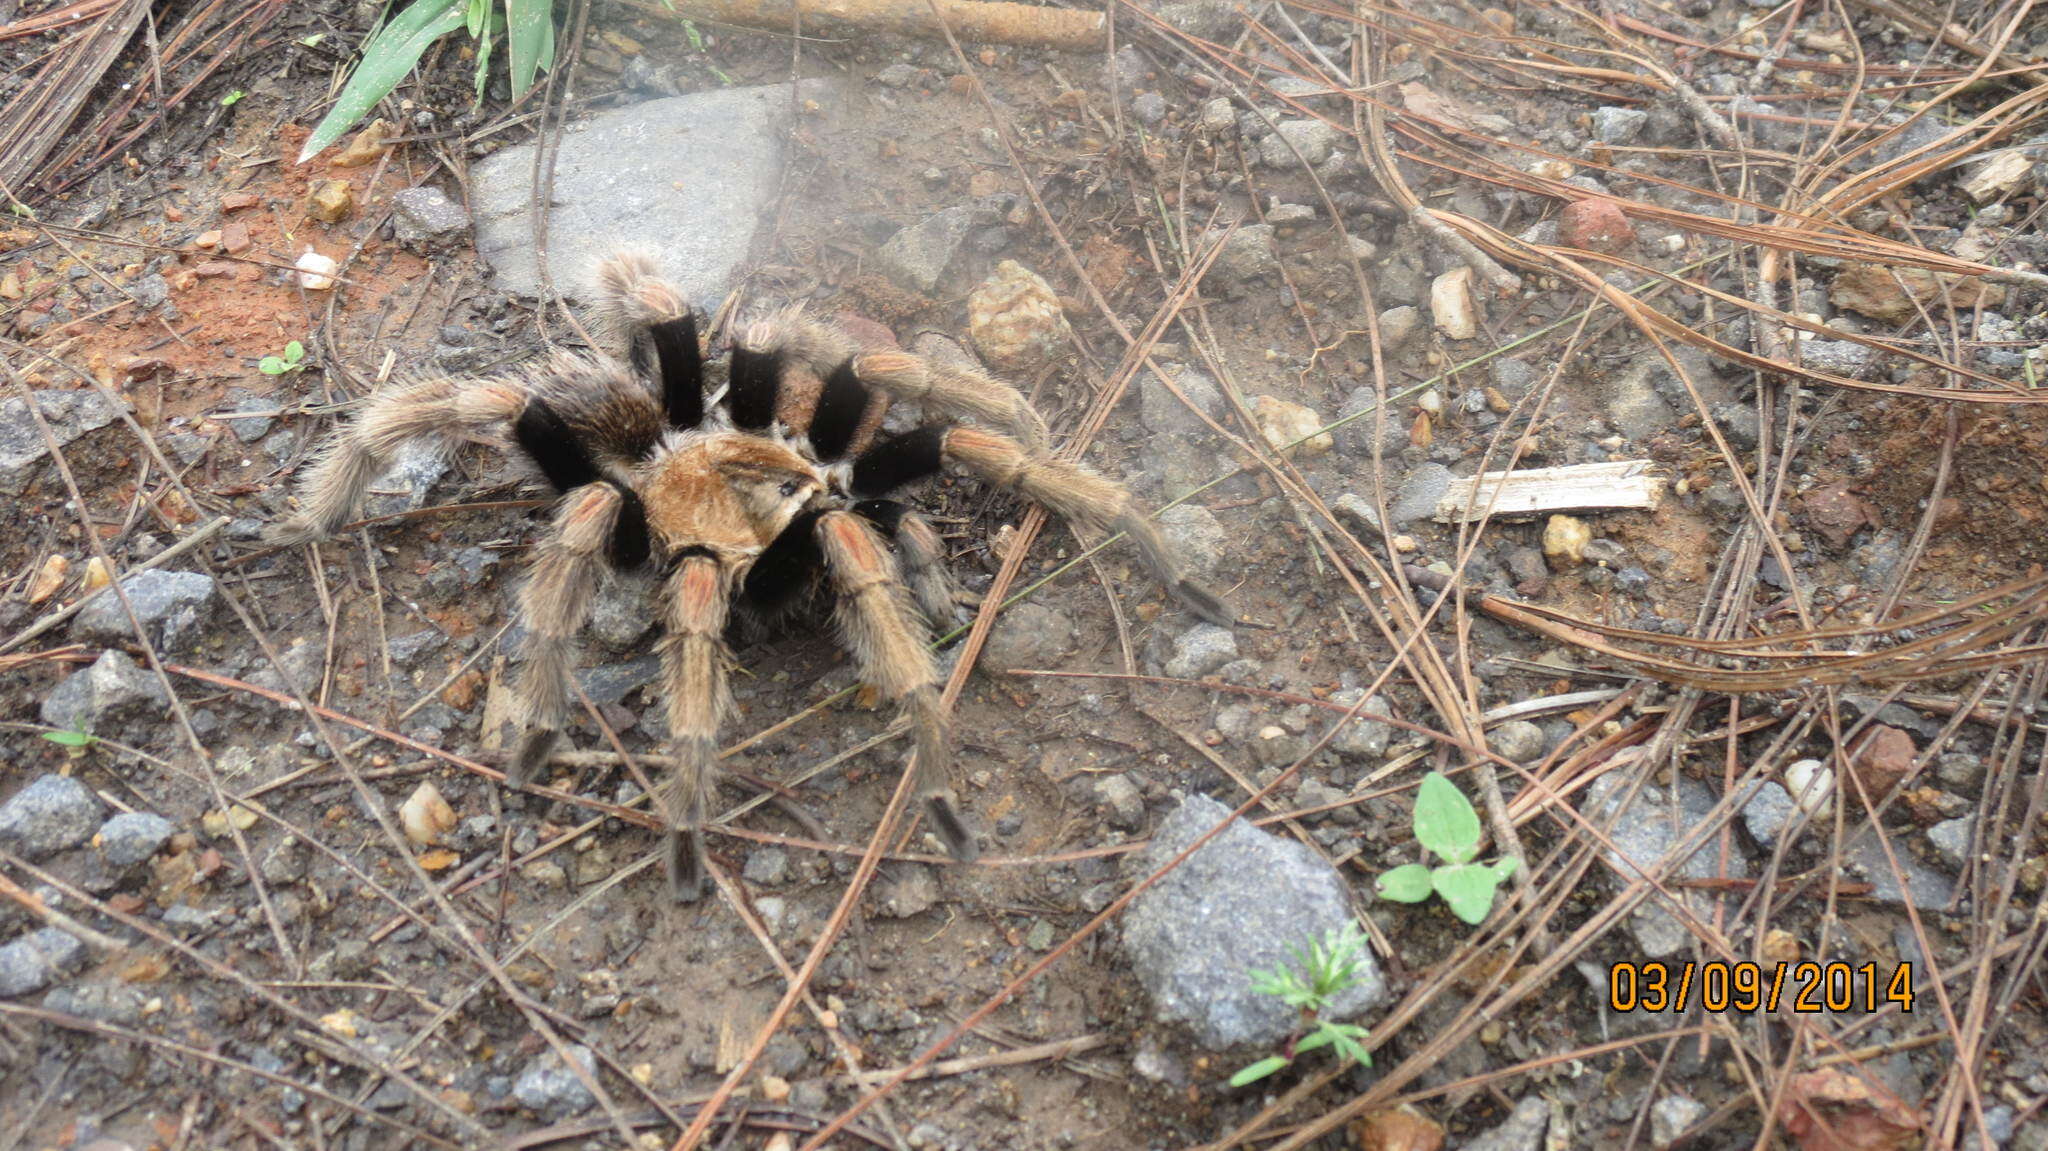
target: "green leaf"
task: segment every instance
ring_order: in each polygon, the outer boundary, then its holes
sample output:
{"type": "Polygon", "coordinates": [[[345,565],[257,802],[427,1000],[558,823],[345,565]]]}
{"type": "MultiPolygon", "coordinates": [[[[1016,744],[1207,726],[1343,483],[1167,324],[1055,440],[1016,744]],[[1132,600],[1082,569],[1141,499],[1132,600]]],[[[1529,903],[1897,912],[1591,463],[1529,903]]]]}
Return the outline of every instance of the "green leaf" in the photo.
{"type": "Polygon", "coordinates": [[[42,733],[42,738],[58,745],[70,748],[80,748],[89,746],[96,741],[96,737],[88,733],[80,731],[53,731],[42,733]]]}
{"type": "Polygon", "coordinates": [[[317,33],[300,39],[298,43],[302,46],[310,48],[315,47],[325,38],[326,33],[317,33]]]}
{"type": "Polygon", "coordinates": [[[264,373],[275,376],[284,374],[288,369],[288,364],[281,358],[275,355],[263,357],[259,363],[259,370],[264,373]]]}
{"type": "Polygon", "coordinates": [[[231,107],[245,97],[245,91],[241,89],[236,89],[223,96],[220,102],[223,107],[231,107]]]}
{"type": "Polygon", "coordinates": [[[1294,1049],[1297,1058],[1302,1054],[1331,1044],[1340,1038],[1339,1034],[1325,1024],[1297,1042],[1294,1049]]]}
{"type": "Polygon", "coordinates": [[[297,365],[304,359],[305,353],[304,345],[298,340],[289,341],[284,350],[283,358],[287,365],[297,365]]]}
{"type": "Polygon", "coordinates": [[[1363,1047],[1361,1042],[1367,1035],[1366,1029],[1359,1027],[1351,1027],[1347,1025],[1336,1041],[1336,1050],[1340,1056],[1365,1066],[1371,1066],[1371,1053],[1363,1047]]]}
{"type": "Polygon", "coordinates": [[[1460,864],[1436,868],[1432,875],[1434,887],[1458,917],[1468,924],[1475,925],[1482,923],[1490,911],[1498,881],[1491,865],[1460,864]]]}
{"type": "Polygon", "coordinates": [[[1466,864],[1476,855],[1481,837],[1481,827],[1477,813],[1461,791],[1440,773],[1432,772],[1425,776],[1418,790],[1413,815],[1414,832],[1422,846],[1451,864],[1466,864]]]}
{"type": "Polygon", "coordinates": [[[1230,1077],[1229,1083],[1230,1087],[1241,1087],[1271,1075],[1289,1065],[1290,1060],[1282,1056],[1269,1056],[1244,1067],[1230,1077]]]}
{"type": "Polygon", "coordinates": [[[538,69],[552,65],[554,45],[553,0],[504,0],[512,90],[515,100],[532,88],[538,69]]]}
{"type": "Polygon", "coordinates": [[[1430,870],[1422,864],[1408,864],[1393,869],[1380,875],[1375,882],[1377,892],[1382,899],[1407,903],[1417,903],[1426,900],[1433,891],[1430,870]]]}
{"type": "MultiPolygon", "coordinates": [[[[700,53],[704,52],[704,40],[699,30],[692,21],[684,20],[683,26],[687,40],[693,50],[700,53]]],[[[669,10],[674,11],[672,3],[669,10]]],[[[664,0],[666,4],[670,0],[664,0]]]]}
{"type": "Polygon", "coordinates": [[[490,12],[492,0],[466,0],[465,17],[465,27],[468,34],[473,40],[482,37],[490,12]]]}
{"type": "Polygon", "coordinates": [[[1504,882],[1513,875],[1518,868],[1520,862],[1518,858],[1510,856],[1501,858],[1490,865],[1497,883],[1504,882]]]}
{"type": "Polygon", "coordinates": [[[416,0],[363,45],[362,60],[332,108],[308,138],[296,161],[301,164],[336,141],[398,85],[417,63],[427,47],[442,36],[464,25],[463,0],[416,0]]]}

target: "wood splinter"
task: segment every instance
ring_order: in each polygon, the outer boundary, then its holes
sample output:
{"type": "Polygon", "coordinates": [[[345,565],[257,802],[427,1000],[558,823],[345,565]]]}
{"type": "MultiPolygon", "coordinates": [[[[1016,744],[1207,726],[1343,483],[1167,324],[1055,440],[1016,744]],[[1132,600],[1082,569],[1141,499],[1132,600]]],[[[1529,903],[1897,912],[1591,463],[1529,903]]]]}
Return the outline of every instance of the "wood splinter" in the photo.
{"type": "Polygon", "coordinates": [[[1526,516],[1580,510],[1655,510],[1662,498],[1665,480],[1655,474],[1649,461],[1633,460],[1487,473],[1480,476],[1453,479],[1438,504],[1433,518],[1444,523],[1475,522],[1488,515],[1498,518],[1526,516]]]}

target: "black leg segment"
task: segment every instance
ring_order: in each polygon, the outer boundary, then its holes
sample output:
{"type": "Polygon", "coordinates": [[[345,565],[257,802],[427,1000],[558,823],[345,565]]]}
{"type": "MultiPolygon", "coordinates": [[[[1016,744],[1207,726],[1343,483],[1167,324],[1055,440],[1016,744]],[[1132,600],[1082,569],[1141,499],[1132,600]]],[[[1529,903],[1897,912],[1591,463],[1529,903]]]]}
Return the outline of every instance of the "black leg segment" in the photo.
{"type": "Polygon", "coordinates": [[[823,512],[813,511],[799,515],[761,552],[745,578],[743,594],[750,605],[765,615],[773,615],[793,605],[814,583],[823,569],[823,555],[816,538],[816,524],[823,512]]]}
{"type": "Polygon", "coordinates": [[[623,570],[638,569],[647,562],[651,553],[650,535],[644,505],[637,493],[624,485],[613,483],[612,487],[620,496],[620,506],[608,547],[608,558],[613,567],[623,570]]]}
{"type": "Polygon", "coordinates": [[[830,462],[843,457],[866,413],[872,397],[855,372],[853,359],[847,359],[826,378],[808,430],[811,445],[821,461],[830,462]]]}
{"type": "Polygon", "coordinates": [[[780,352],[762,352],[734,346],[730,360],[730,376],[726,404],[737,427],[748,430],[765,429],[773,422],[778,402],[782,359],[780,352]]]}
{"type": "Polygon", "coordinates": [[[855,496],[865,498],[882,496],[900,486],[938,473],[943,465],[943,447],[949,426],[936,424],[923,426],[872,446],[854,461],[851,488],[855,496]]]}
{"type": "Polygon", "coordinates": [[[652,325],[649,332],[659,364],[666,421],[671,428],[683,429],[696,427],[702,420],[704,412],[702,357],[694,314],[686,314],[681,317],[652,325]]]}
{"type": "Polygon", "coordinates": [[[533,461],[556,490],[564,493],[602,478],[590,453],[564,420],[543,399],[533,398],[528,401],[515,424],[515,437],[520,447],[533,461]]]}

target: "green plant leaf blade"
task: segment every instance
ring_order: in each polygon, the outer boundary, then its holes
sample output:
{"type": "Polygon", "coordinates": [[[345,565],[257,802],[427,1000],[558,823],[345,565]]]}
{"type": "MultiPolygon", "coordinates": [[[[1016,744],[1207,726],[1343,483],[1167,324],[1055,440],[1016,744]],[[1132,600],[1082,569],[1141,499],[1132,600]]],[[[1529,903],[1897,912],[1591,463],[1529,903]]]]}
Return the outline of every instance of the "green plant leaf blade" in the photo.
{"type": "Polygon", "coordinates": [[[296,161],[301,164],[334,142],[365,115],[409,73],[429,45],[442,36],[463,26],[465,14],[463,0],[416,0],[363,45],[362,60],[335,103],[305,143],[296,161]]]}
{"type": "Polygon", "coordinates": [[[1425,776],[1418,790],[1413,815],[1413,827],[1417,838],[1423,847],[1451,864],[1467,864],[1477,853],[1481,836],[1481,825],[1476,811],[1460,790],[1440,773],[1432,772],[1425,776]]]}
{"type": "Polygon", "coordinates": [[[299,340],[292,340],[285,346],[283,358],[288,365],[296,364],[303,360],[305,353],[304,345],[299,340]]]}
{"type": "Polygon", "coordinates": [[[1497,860],[1490,865],[1497,882],[1504,882],[1517,871],[1520,861],[1518,857],[1508,856],[1497,860]]]}
{"type": "Polygon", "coordinates": [[[1241,1087],[1271,1075],[1287,1066],[1290,1060],[1282,1056],[1270,1056],[1245,1066],[1230,1077],[1229,1085],[1233,1087],[1241,1087]]]}
{"type": "Polygon", "coordinates": [[[58,745],[70,748],[86,747],[95,742],[95,737],[88,733],[80,731],[51,731],[42,733],[42,738],[58,745]]]}
{"type": "Polygon", "coordinates": [[[288,369],[284,360],[277,356],[265,356],[259,362],[259,370],[265,374],[274,375],[281,375],[288,369]]]}
{"type": "Polygon", "coordinates": [[[1436,868],[1432,874],[1433,885],[1457,917],[1472,926],[1482,923],[1490,911],[1499,881],[1491,865],[1460,864],[1436,868]]]}
{"type": "Polygon", "coordinates": [[[1380,875],[1375,881],[1377,893],[1383,899],[1407,903],[1417,903],[1426,900],[1433,890],[1429,868],[1419,864],[1409,864],[1395,868],[1380,875]]]}
{"type": "Polygon", "coordinates": [[[554,42],[553,0],[505,0],[510,75],[514,99],[530,90],[540,67],[552,66],[554,42]]]}

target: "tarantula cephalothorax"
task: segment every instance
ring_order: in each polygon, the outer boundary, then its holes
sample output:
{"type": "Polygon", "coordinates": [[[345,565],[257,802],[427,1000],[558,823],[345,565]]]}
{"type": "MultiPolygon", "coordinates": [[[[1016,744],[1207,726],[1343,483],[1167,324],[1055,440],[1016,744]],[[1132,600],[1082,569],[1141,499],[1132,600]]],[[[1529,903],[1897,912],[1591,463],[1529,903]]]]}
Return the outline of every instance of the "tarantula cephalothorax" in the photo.
{"type": "Polygon", "coordinates": [[[518,691],[525,731],[506,774],[514,785],[530,781],[553,753],[567,719],[572,650],[606,568],[661,570],[661,680],[677,769],[656,798],[669,825],[668,876],[677,901],[697,899],[703,879],[701,827],[714,771],[719,723],[729,707],[724,631],[736,608],[775,618],[820,589],[830,592],[837,629],[867,682],[906,709],[914,734],[916,784],[935,829],[958,860],[974,857],[974,839],[949,798],[949,738],[927,621],[951,621],[963,599],[946,569],[940,539],[925,519],[887,494],[951,463],[1090,529],[1124,531],[1163,583],[1201,617],[1228,626],[1235,617],[1218,596],[1183,577],[1157,532],[1121,485],[1044,454],[1044,424],[1018,391],[986,375],[896,351],[863,351],[846,335],[791,312],[749,326],[729,352],[723,389],[708,388],[696,321],[679,293],[638,256],[618,256],[598,266],[601,316],[626,359],[562,354],[518,374],[412,382],[374,395],[300,481],[301,513],[273,531],[278,543],[321,539],[347,523],[397,447],[414,438],[478,440],[517,450],[561,496],[519,594],[518,612],[530,635],[518,691]],[[934,423],[879,439],[884,412],[897,399],[920,401],[928,413],[973,417],[1003,430],[934,423]]]}

